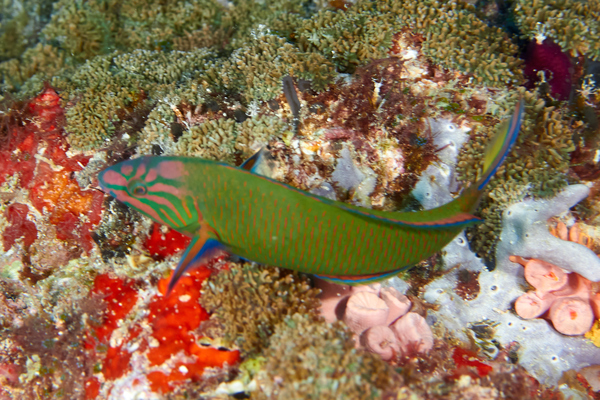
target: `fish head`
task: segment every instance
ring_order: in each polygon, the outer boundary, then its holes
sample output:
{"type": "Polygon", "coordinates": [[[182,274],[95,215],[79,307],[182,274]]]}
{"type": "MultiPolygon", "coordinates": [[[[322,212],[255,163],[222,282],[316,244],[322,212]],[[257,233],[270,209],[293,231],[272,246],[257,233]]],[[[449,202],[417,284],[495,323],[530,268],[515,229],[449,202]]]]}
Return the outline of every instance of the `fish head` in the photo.
{"type": "Polygon", "coordinates": [[[184,166],[184,162],[176,157],[146,156],[124,161],[107,168],[98,174],[98,178],[101,189],[119,201],[149,217],[157,222],[167,225],[179,231],[188,231],[189,227],[197,225],[201,217],[196,202],[187,189],[186,178],[188,174],[184,166]]]}

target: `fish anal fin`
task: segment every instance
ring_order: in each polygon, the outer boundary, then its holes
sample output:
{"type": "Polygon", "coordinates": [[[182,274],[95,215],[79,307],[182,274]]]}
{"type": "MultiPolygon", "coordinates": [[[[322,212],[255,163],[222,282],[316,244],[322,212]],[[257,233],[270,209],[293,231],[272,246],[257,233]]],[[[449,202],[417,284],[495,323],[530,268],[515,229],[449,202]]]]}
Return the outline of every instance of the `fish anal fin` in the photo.
{"type": "Polygon", "coordinates": [[[188,270],[201,264],[205,263],[217,255],[224,250],[223,246],[216,238],[212,237],[211,233],[208,229],[204,228],[200,230],[198,235],[193,237],[191,243],[185,251],[178,265],[172,275],[167,288],[166,295],[168,296],[184,273],[188,270]]]}
{"type": "Polygon", "coordinates": [[[314,275],[317,277],[326,281],[331,282],[336,284],[353,286],[369,284],[377,282],[388,279],[407,269],[412,266],[405,266],[394,270],[381,272],[373,274],[368,274],[351,276],[347,275],[314,275]]]}

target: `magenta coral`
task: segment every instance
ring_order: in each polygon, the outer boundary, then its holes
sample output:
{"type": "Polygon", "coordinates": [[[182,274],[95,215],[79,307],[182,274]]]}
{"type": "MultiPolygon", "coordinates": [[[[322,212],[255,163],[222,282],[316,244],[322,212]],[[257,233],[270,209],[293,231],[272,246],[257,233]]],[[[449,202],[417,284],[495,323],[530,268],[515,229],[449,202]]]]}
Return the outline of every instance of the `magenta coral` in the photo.
{"type": "Polygon", "coordinates": [[[563,52],[559,45],[549,39],[545,39],[541,44],[534,40],[529,44],[525,53],[525,67],[524,72],[529,81],[529,86],[533,87],[535,83],[539,81],[538,72],[542,71],[546,73],[546,80],[550,87],[551,94],[558,100],[566,100],[571,92],[572,82],[572,76],[574,69],[569,55],[563,52]]]}

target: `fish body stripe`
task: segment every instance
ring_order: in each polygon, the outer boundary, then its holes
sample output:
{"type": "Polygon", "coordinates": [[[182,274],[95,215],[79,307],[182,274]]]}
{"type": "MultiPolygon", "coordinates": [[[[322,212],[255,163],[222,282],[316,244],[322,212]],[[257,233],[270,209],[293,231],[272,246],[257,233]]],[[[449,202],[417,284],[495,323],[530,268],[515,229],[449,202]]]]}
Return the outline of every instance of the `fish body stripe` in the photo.
{"type": "MultiPolygon", "coordinates": [[[[186,157],[161,157],[147,156],[123,162],[107,169],[99,175],[100,184],[106,192],[157,221],[168,225],[189,236],[198,236],[203,228],[204,237],[217,237],[220,243],[237,255],[245,259],[308,273],[325,274],[343,281],[367,282],[378,277],[413,265],[441,250],[447,244],[462,230],[479,222],[472,214],[482,193],[482,188],[494,172],[484,171],[485,181],[468,187],[458,198],[435,209],[415,212],[385,212],[358,207],[311,194],[240,168],[213,161],[186,157]],[[137,187],[143,187],[143,191],[133,193],[137,187]]],[[[521,102],[508,128],[501,138],[505,142],[487,162],[492,170],[496,170],[514,142],[523,115],[523,107],[521,102]]]]}

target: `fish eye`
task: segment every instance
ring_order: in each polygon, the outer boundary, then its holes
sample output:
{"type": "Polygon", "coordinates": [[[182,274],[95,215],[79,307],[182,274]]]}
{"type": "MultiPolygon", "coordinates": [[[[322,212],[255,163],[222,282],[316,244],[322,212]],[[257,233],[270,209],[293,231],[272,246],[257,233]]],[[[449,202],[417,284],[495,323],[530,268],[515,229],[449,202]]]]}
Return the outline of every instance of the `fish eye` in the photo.
{"type": "Polygon", "coordinates": [[[133,181],[128,185],[128,189],[129,193],[133,196],[142,196],[146,194],[147,193],[147,189],[145,183],[141,181],[133,181]]]}

